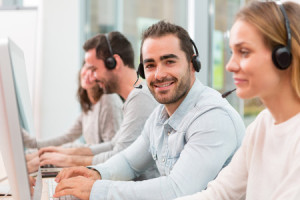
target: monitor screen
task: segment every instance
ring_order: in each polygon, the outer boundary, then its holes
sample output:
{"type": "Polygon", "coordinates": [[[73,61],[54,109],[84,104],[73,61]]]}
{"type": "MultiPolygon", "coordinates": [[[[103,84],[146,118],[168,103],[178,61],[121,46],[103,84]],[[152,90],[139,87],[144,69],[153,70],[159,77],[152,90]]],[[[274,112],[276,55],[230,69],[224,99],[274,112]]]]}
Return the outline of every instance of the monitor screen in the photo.
{"type": "MultiPolygon", "coordinates": [[[[40,195],[35,193],[33,198],[30,196],[29,175],[26,164],[26,154],[25,156],[26,149],[23,143],[23,130],[31,134],[34,134],[33,123],[33,115],[29,93],[24,56],[22,50],[8,38],[0,38],[0,116],[0,138],[1,152],[3,152],[3,158],[9,181],[14,199],[22,199],[26,200],[30,199],[40,199],[40,195]]],[[[37,183],[38,185],[42,185],[41,183],[37,183]]]]}
{"type": "Polygon", "coordinates": [[[19,115],[19,118],[21,127],[31,134],[34,134],[33,123],[32,109],[31,104],[29,93],[28,82],[26,74],[26,70],[24,57],[22,52],[14,43],[10,42],[9,49],[10,47],[10,53],[13,79],[14,83],[16,96],[19,115]]]}

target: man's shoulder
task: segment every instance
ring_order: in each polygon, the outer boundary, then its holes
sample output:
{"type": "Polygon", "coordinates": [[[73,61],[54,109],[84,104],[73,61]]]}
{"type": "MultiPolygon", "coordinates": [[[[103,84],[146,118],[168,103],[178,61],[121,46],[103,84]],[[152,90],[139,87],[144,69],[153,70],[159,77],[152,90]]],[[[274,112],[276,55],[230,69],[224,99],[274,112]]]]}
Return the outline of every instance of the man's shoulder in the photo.
{"type": "Polygon", "coordinates": [[[206,86],[204,86],[202,90],[197,96],[197,98],[196,107],[200,108],[215,107],[219,107],[230,106],[230,105],[226,99],[222,98],[220,93],[214,89],[206,86]]]}
{"type": "Polygon", "coordinates": [[[206,113],[210,115],[209,113],[213,111],[214,115],[219,115],[225,117],[230,118],[234,121],[242,124],[242,120],[239,114],[230,104],[226,99],[222,98],[220,93],[214,89],[210,88],[211,87],[204,86],[200,93],[198,94],[196,103],[190,114],[193,116],[190,118],[197,118],[203,115],[204,115],[208,116],[204,113],[206,113]]]}
{"type": "Polygon", "coordinates": [[[134,111],[136,115],[149,116],[150,114],[155,108],[158,104],[158,103],[148,89],[149,88],[143,88],[148,86],[145,86],[141,89],[136,89],[138,88],[133,89],[124,103],[124,112],[127,113],[134,111]]]}
{"type": "Polygon", "coordinates": [[[139,100],[148,99],[154,102],[155,103],[157,103],[157,101],[156,101],[146,85],[142,85],[144,86],[140,89],[138,88],[134,88],[130,93],[128,96],[127,100],[125,101],[130,101],[134,99],[135,100],[139,100]]]}
{"type": "Polygon", "coordinates": [[[114,93],[112,94],[103,94],[100,99],[99,102],[101,104],[108,104],[106,103],[110,104],[119,105],[123,105],[122,99],[121,98],[118,94],[114,93]]]}
{"type": "Polygon", "coordinates": [[[216,90],[210,87],[203,85],[197,78],[187,97],[189,99],[185,100],[185,104],[194,105],[193,107],[196,107],[199,111],[200,113],[201,109],[205,109],[208,107],[217,107],[224,106],[229,104],[226,99],[222,98],[221,93],[220,93],[216,90]]]}

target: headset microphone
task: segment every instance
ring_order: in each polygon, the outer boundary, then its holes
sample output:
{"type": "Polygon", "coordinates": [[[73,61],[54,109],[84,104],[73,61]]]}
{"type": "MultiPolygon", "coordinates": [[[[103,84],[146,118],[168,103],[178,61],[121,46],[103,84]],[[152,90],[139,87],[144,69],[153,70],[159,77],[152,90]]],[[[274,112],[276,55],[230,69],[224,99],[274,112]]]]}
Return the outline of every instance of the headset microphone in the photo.
{"type": "Polygon", "coordinates": [[[225,98],[237,89],[235,87],[235,89],[228,91],[222,94],[222,98],[225,98]]]}
{"type": "Polygon", "coordinates": [[[134,86],[134,88],[138,89],[142,89],[142,85],[137,85],[139,86],[134,86]]]}
{"type": "Polygon", "coordinates": [[[137,79],[134,84],[133,87],[137,89],[142,89],[143,86],[141,84],[137,86],[136,85],[139,80],[139,74],[137,71],[137,79]]]}

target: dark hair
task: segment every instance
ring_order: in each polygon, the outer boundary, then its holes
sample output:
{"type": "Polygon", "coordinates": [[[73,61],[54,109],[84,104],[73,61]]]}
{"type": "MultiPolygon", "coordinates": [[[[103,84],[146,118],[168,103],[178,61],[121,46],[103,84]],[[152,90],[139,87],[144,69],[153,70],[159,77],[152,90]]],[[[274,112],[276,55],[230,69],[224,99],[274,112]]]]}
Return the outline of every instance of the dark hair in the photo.
{"type": "MultiPolygon", "coordinates": [[[[271,1],[263,2],[258,1],[254,1],[250,3],[237,13],[236,20],[240,20],[245,21],[251,24],[258,29],[258,30],[262,35],[266,46],[272,51],[276,46],[281,45],[286,45],[287,41],[287,33],[284,21],[284,17],[279,7],[275,2],[271,1]]],[[[293,87],[299,99],[300,97],[300,22],[300,5],[296,3],[290,2],[286,2],[282,4],[288,16],[291,32],[291,52],[293,56],[291,66],[292,70],[291,81],[293,87]]]]}
{"type": "MultiPolygon", "coordinates": [[[[85,114],[87,112],[92,109],[92,103],[89,99],[88,97],[87,90],[83,88],[82,89],[81,82],[81,73],[82,67],[79,71],[78,78],[78,82],[77,97],[80,104],[81,108],[85,114]]],[[[103,89],[98,86],[98,84],[96,84],[92,89],[93,94],[92,98],[97,102],[101,97],[103,93],[103,89]]],[[[85,62],[84,61],[82,66],[84,66],[85,62]]]]}
{"type": "MultiPolygon", "coordinates": [[[[130,68],[134,68],[134,52],[131,44],[125,36],[119,32],[115,31],[116,32],[112,32],[108,33],[108,39],[110,43],[112,50],[113,54],[117,54],[120,56],[124,63],[126,65],[130,68]]],[[[111,56],[105,34],[98,34],[85,42],[84,46],[83,44],[83,50],[88,51],[95,48],[96,50],[96,55],[98,59],[104,60],[109,57],[111,56]]]]}
{"type": "Polygon", "coordinates": [[[191,60],[194,53],[192,43],[189,41],[191,40],[189,35],[187,31],[183,28],[177,25],[166,22],[162,20],[157,23],[152,25],[147,29],[143,32],[140,52],[140,59],[142,62],[142,49],[144,41],[148,38],[152,38],[159,37],[171,34],[175,35],[180,41],[180,46],[181,50],[185,53],[187,60],[190,61],[191,60]]]}

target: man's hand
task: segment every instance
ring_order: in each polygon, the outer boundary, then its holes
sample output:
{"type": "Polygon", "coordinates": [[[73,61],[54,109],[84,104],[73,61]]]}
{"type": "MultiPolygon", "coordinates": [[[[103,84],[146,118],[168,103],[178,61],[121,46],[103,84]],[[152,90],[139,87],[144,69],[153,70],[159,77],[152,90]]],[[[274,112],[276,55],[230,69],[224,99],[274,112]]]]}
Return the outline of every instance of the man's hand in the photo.
{"type": "Polygon", "coordinates": [[[32,153],[27,153],[26,156],[26,161],[29,161],[38,157],[38,151],[36,151],[32,153]]]}
{"type": "Polygon", "coordinates": [[[87,166],[92,164],[93,156],[85,156],[69,155],[53,152],[51,153],[45,153],[40,156],[40,166],[43,166],[49,164],[59,167],[63,167],[82,166],[87,166]]]}
{"type": "Polygon", "coordinates": [[[59,167],[68,167],[73,166],[71,156],[64,154],[53,152],[51,153],[45,153],[40,156],[40,166],[49,165],[49,164],[52,165],[59,167]]]}
{"type": "Polygon", "coordinates": [[[72,148],[67,148],[61,147],[52,146],[48,147],[42,148],[39,150],[39,156],[43,155],[45,153],[50,152],[54,152],[63,154],[72,155],[83,155],[92,156],[93,154],[90,148],[86,147],[72,148]]]}
{"type": "Polygon", "coordinates": [[[72,154],[73,148],[67,148],[52,146],[48,146],[50,147],[45,147],[40,149],[39,152],[39,156],[43,155],[45,153],[53,152],[57,153],[66,154],[72,154]]]}
{"type": "Polygon", "coordinates": [[[36,157],[32,157],[29,161],[29,158],[27,161],[27,156],[26,154],[27,165],[28,173],[30,173],[37,172],[39,167],[39,158],[36,154],[36,157]]]}
{"type": "Polygon", "coordinates": [[[34,192],[34,187],[36,183],[36,181],[34,177],[30,176],[29,176],[30,190],[31,196],[33,196],[34,192]]]}
{"type": "Polygon", "coordinates": [[[100,173],[94,170],[89,169],[85,167],[81,166],[82,167],[73,167],[62,169],[58,175],[56,176],[55,181],[59,183],[60,182],[65,179],[67,179],[78,176],[82,176],[92,180],[97,180],[101,179],[100,173]]]}
{"type": "Polygon", "coordinates": [[[56,187],[54,196],[53,197],[57,198],[61,196],[70,195],[72,195],[78,197],[78,198],[83,200],[87,200],[89,199],[92,187],[96,180],[94,180],[81,176],[76,176],[78,177],[74,177],[62,180],[56,187]]]}

